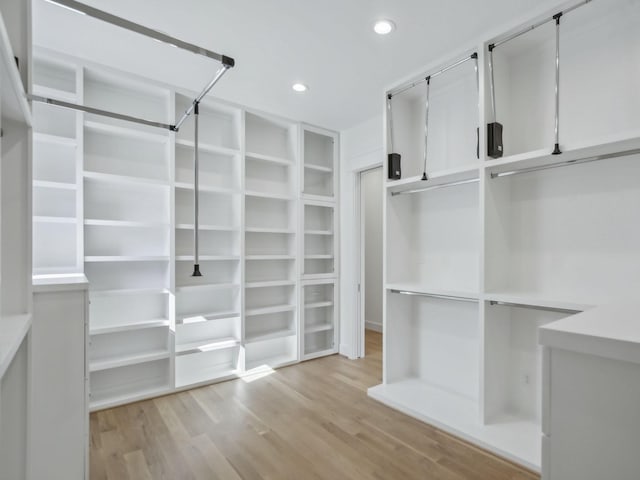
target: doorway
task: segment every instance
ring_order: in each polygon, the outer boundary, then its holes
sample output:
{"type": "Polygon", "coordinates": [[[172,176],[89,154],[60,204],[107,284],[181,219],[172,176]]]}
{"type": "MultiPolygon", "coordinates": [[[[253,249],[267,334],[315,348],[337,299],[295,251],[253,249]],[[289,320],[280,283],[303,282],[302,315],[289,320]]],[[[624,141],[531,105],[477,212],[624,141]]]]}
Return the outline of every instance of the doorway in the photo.
{"type": "Polygon", "coordinates": [[[359,250],[360,268],[358,322],[358,329],[360,333],[360,356],[363,357],[372,346],[377,352],[381,343],[381,337],[383,329],[383,243],[383,167],[377,167],[359,172],[359,207],[360,233],[359,250]]]}

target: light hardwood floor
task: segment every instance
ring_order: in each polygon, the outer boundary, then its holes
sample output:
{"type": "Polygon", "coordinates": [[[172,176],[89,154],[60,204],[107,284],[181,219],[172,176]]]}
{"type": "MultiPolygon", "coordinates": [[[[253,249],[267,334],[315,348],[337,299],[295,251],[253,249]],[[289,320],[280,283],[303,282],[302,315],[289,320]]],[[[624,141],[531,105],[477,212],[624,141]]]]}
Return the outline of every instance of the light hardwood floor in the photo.
{"type": "Polygon", "coordinates": [[[336,355],[277,370],[271,374],[251,381],[235,380],[91,414],[91,480],[198,479],[361,479],[532,480],[538,477],[438,430],[377,403],[366,396],[366,389],[381,381],[381,335],[367,331],[366,346],[368,354],[365,359],[352,361],[336,355]]]}

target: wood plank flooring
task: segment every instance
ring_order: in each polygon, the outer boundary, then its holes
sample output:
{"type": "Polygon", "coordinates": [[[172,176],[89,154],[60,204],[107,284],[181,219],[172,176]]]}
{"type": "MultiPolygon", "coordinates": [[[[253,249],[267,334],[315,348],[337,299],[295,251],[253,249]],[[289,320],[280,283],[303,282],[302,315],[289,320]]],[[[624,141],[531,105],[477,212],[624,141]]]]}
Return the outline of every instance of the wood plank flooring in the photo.
{"type": "Polygon", "coordinates": [[[367,358],[355,361],[336,355],[277,370],[268,376],[230,381],[181,393],[98,412],[91,415],[90,480],[201,479],[273,479],[312,480],[316,479],[533,480],[539,477],[431,427],[382,405],[366,397],[366,389],[381,382],[381,334],[366,332],[367,358]]]}

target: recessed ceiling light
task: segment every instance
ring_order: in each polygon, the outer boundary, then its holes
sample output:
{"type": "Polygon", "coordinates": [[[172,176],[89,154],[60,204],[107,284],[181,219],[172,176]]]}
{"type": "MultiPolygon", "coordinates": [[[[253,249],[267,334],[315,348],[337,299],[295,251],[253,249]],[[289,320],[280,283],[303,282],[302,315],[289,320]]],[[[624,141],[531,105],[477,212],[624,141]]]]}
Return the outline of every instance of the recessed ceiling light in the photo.
{"type": "Polygon", "coordinates": [[[297,92],[304,92],[308,90],[308,89],[307,85],[300,83],[296,83],[292,85],[292,89],[297,92]]]}
{"type": "Polygon", "coordinates": [[[376,33],[380,35],[385,35],[391,33],[395,28],[395,23],[390,20],[380,20],[375,23],[373,28],[376,33]]]}

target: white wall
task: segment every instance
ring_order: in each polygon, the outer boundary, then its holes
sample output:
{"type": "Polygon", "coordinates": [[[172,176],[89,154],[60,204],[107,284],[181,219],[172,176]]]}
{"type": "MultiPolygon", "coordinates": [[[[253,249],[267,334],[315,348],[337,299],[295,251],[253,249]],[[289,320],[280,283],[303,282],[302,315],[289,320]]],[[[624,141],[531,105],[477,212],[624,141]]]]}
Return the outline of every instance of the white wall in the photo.
{"type": "Polygon", "coordinates": [[[341,157],[340,188],[341,210],[340,219],[341,229],[341,265],[340,344],[340,353],[354,359],[356,354],[352,347],[357,325],[357,283],[358,274],[357,270],[358,240],[357,235],[355,189],[356,173],[363,170],[382,165],[384,159],[383,146],[383,116],[379,115],[349,129],[341,132],[341,157]]]}
{"type": "Polygon", "coordinates": [[[382,274],[383,260],[382,203],[383,197],[382,193],[383,167],[362,173],[361,182],[361,199],[364,218],[365,279],[364,283],[365,293],[365,316],[366,328],[381,332],[382,328],[383,280],[382,274]]]}

